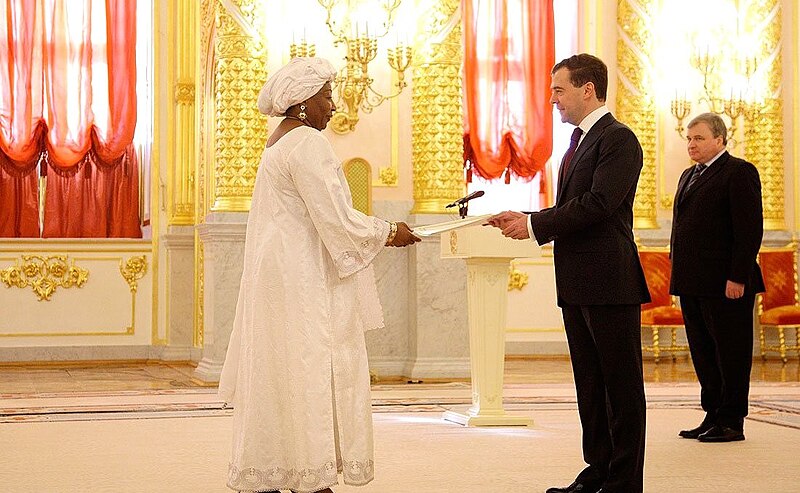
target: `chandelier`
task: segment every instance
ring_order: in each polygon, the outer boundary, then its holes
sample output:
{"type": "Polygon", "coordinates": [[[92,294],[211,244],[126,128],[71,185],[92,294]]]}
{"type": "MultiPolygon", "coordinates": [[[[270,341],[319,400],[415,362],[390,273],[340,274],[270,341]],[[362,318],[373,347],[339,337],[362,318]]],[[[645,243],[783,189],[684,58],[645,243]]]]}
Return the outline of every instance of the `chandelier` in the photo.
{"type": "MultiPolygon", "coordinates": [[[[394,47],[387,49],[387,60],[397,79],[392,93],[387,95],[379,93],[373,86],[374,80],[369,71],[370,63],[376,58],[378,50],[378,40],[386,36],[393,24],[396,11],[402,0],[387,0],[383,2],[376,1],[380,6],[382,19],[377,30],[374,23],[351,21],[350,2],[346,0],[317,0],[326,11],[326,24],[333,38],[333,46],[344,46],[346,64],[339,72],[334,82],[335,101],[337,108],[330,122],[331,127],[336,133],[343,134],[354,131],[359,119],[359,110],[368,113],[388,99],[399,96],[407,85],[404,76],[412,60],[412,48],[398,39],[394,47]],[[346,9],[344,17],[345,21],[340,23],[335,20],[334,10],[346,9]]],[[[307,43],[304,38],[299,44],[292,41],[290,48],[290,56],[314,56],[316,50],[314,45],[307,43]]]]}
{"type": "MultiPolygon", "coordinates": [[[[705,51],[696,50],[690,57],[690,63],[693,69],[697,71],[702,78],[702,90],[697,101],[698,105],[704,105],[708,111],[728,117],[731,123],[729,130],[730,138],[735,144],[734,136],[737,128],[737,122],[741,116],[754,120],[763,110],[763,104],[751,95],[746,97],[753,76],[757,70],[757,58],[748,56],[734,56],[732,62],[736,75],[745,82],[745,88],[738,91],[731,89],[729,94],[722,95],[719,82],[719,72],[723,61],[721,53],[711,53],[707,47],[705,51]]],[[[672,100],[670,106],[671,112],[677,123],[675,130],[683,137],[684,128],[683,121],[692,112],[692,101],[685,95],[680,95],[676,92],[675,96],[672,100]]]]}

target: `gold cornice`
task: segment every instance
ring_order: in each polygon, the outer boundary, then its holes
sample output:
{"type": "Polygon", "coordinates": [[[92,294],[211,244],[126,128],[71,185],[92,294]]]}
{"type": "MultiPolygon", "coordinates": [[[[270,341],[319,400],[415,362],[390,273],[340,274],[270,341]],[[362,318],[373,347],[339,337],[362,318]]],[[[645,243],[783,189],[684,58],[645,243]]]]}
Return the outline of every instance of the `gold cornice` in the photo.
{"type": "Polygon", "coordinates": [[[782,75],[782,12],[780,0],[760,0],[747,4],[740,16],[745,21],[745,30],[751,32],[752,38],[759,41],[756,53],[757,59],[762,63],[769,63],[767,67],[759,67],[758,72],[765,78],[767,95],[762,112],[756,115],[745,114],[745,158],[758,168],[762,185],[762,196],[764,227],[768,230],[785,230],[784,157],[784,141],[782,75]]]}
{"type": "Polygon", "coordinates": [[[617,29],[619,34],[617,44],[617,73],[619,81],[617,88],[616,111],[617,117],[632,129],[639,139],[643,150],[643,168],[640,175],[634,205],[634,226],[638,229],[650,229],[658,227],[656,201],[656,111],[652,91],[653,82],[650,78],[651,55],[653,47],[652,18],[657,6],[657,0],[617,0],[617,29]]]}
{"type": "Polygon", "coordinates": [[[412,145],[414,206],[411,212],[417,214],[445,212],[445,206],[463,194],[465,187],[463,171],[463,132],[461,78],[460,66],[463,57],[460,22],[456,22],[459,4],[458,0],[448,0],[434,4],[434,8],[426,17],[428,24],[424,30],[427,49],[419,51],[420,55],[414,62],[414,81],[412,95],[412,145]]]}
{"type": "Polygon", "coordinates": [[[12,287],[25,288],[30,286],[40,301],[49,301],[58,287],[66,289],[73,287],[81,288],[87,282],[89,274],[88,270],[76,266],[74,258],[68,265],[68,255],[57,255],[44,257],[39,255],[21,255],[21,265],[18,259],[14,265],[0,271],[0,278],[8,288],[12,287]]]}

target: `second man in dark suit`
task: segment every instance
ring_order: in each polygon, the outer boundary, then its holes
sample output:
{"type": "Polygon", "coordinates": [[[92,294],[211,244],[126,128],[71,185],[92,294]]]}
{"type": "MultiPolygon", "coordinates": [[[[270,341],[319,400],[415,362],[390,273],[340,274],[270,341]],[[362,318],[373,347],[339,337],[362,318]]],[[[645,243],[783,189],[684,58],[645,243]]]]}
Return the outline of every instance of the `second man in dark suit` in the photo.
{"type": "Polygon", "coordinates": [[[570,351],[583,436],[583,455],[587,466],[569,486],[549,488],[547,493],[639,493],[643,491],[646,407],[642,371],[640,305],[650,299],[633,235],[633,202],[643,161],[642,149],[634,133],[611,115],[605,104],[608,78],[606,65],[599,59],[586,53],[560,61],[552,70],[551,101],[560,112],[562,121],[576,126],[569,150],[562,161],[555,206],[529,214],[507,211],[491,218],[489,224],[503,228],[503,235],[517,239],[534,238],[540,245],[554,241],[554,260],[558,304],[561,308],[570,351]]]}
{"type": "Polygon", "coordinates": [[[731,155],[726,151],[727,131],[723,121],[717,114],[705,113],[696,117],[688,124],[687,145],[689,155],[696,165],[685,170],[680,178],[674,203],[671,245],[672,271],[670,292],[679,296],[693,363],[701,386],[701,405],[706,414],[700,426],[679,432],[681,437],[708,442],[724,442],[744,440],[743,422],[748,410],[748,398],[753,346],[753,310],[756,293],[764,291],[762,275],[756,260],[763,234],[761,187],[758,172],[754,165],[731,155]]]}

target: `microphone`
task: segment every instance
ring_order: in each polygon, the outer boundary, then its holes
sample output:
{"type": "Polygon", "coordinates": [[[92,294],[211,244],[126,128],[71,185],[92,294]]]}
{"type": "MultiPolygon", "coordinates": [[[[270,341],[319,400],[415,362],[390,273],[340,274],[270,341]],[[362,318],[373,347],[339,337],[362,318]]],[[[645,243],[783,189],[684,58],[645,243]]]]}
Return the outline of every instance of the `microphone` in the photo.
{"type": "Polygon", "coordinates": [[[478,190],[458,199],[452,203],[446,206],[446,208],[449,208],[457,206],[461,206],[465,204],[469,201],[482,196],[486,193],[482,190],[478,190]]]}

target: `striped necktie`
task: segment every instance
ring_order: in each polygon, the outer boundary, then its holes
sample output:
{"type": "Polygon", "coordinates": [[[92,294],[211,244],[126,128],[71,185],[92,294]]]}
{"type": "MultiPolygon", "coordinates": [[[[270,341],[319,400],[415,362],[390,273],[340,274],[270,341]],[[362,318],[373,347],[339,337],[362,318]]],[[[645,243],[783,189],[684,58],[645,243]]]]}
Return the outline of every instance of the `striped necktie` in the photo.
{"type": "Polygon", "coordinates": [[[693,173],[685,189],[684,193],[689,191],[705,170],[707,169],[708,165],[704,164],[696,164],[694,168],[693,173]]]}

